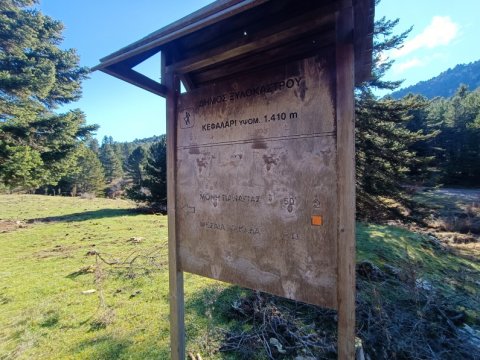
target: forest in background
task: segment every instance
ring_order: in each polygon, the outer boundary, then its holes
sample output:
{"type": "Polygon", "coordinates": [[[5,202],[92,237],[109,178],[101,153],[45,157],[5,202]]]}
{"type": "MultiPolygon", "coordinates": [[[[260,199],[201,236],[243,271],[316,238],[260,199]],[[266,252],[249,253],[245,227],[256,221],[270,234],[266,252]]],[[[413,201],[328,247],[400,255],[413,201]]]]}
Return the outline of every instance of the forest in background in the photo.
{"type": "MultiPolygon", "coordinates": [[[[79,59],[74,49],[62,50],[58,47],[62,39],[63,24],[31,8],[35,0],[7,1],[0,3],[0,19],[2,35],[0,42],[0,191],[9,193],[24,192],[54,195],[126,197],[164,209],[166,202],[166,140],[164,135],[131,142],[117,142],[107,135],[100,143],[93,137],[98,125],[87,125],[85,116],[80,109],[61,114],[56,113],[59,106],[73,102],[81,97],[81,84],[90,70],[79,66],[79,59]]],[[[429,99],[419,94],[409,94],[399,99],[389,96],[381,98],[375,95],[376,90],[396,90],[402,83],[398,81],[384,81],[384,75],[392,65],[392,61],[384,61],[382,55],[388,50],[401,47],[408,33],[394,34],[398,20],[381,18],[375,22],[372,78],[356,88],[356,150],[357,206],[360,217],[376,217],[393,212],[399,205],[409,205],[411,186],[479,186],[480,179],[480,90],[460,85],[453,96],[429,99]]]]}
{"type": "MultiPolygon", "coordinates": [[[[167,358],[170,351],[168,313],[168,218],[156,214],[165,210],[166,138],[162,136],[120,143],[107,136],[99,142],[95,137],[96,125],[88,125],[81,109],[59,114],[59,108],[80,98],[81,83],[90,71],[80,66],[75,50],[61,50],[62,24],[30,8],[34,0],[1,0],[0,5],[0,189],[0,202],[0,246],[5,253],[0,268],[2,277],[0,331],[0,358],[78,359],[167,358]],[[94,197],[128,197],[152,207],[153,211],[138,211],[132,202],[94,197]],[[57,196],[16,195],[20,193],[37,193],[57,196]]],[[[417,93],[399,98],[376,96],[377,89],[395,91],[402,83],[383,79],[393,63],[381,55],[390,49],[401,47],[408,33],[395,34],[398,21],[381,18],[375,24],[372,79],[356,88],[356,146],[357,214],[360,219],[356,227],[356,349],[367,359],[478,359],[480,350],[479,277],[480,273],[478,239],[480,228],[479,190],[453,189],[417,191],[443,185],[479,187],[479,128],[480,90],[458,85],[452,97],[429,99],[417,93]],[[417,221],[395,221],[393,217],[417,221]]],[[[293,359],[336,358],[336,312],[233,286],[187,273],[185,277],[187,347],[190,359],[293,359]]]]}

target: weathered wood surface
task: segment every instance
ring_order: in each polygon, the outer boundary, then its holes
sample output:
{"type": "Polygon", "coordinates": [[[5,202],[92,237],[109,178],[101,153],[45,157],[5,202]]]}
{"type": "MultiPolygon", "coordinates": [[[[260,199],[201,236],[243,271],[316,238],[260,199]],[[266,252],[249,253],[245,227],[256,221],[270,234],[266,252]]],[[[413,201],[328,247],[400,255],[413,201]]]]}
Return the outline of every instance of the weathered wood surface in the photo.
{"type": "Polygon", "coordinates": [[[337,141],[339,145],[337,154],[338,172],[338,283],[338,360],[353,360],[355,356],[355,150],[354,81],[354,45],[352,36],[353,32],[353,12],[351,0],[343,0],[344,7],[337,15],[336,75],[337,91],[336,101],[337,117],[337,141]]]}
{"type": "Polygon", "coordinates": [[[225,0],[220,0],[190,15],[135,42],[101,59],[102,63],[107,66],[120,62],[170,42],[221,21],[260,5],[269,0],[245,0],[237,1],[225,0]]]}
{"type": "Polygon", "coordinates": [[[297,300],[333,308],[337,307],[337,246],[337,197],[336,190],[337,162],[335,115],[335,100],[334,50],[327,56],[311,58],[279,67],[259,74],[252,74],[180,95],[177,114],[177,137],[176,220],[180,269],[186,271],[260,290],[297,300]]]}
{"type": "Polygon", "coordinates": [[[322,26],[334,23],[335,16],[327,6],[319,10],[313,11],[287,20],[281,23],[277,23],[267,28],[263,28],[257,33],[253,32],[249,29],[245,29],[244,33],[238,32],[235,37],[230,36],[229,38],[222,41],[222,45],[207,51],[203,51],[198,55],[176,63],[172,64],[170,68],[179,73],[186,73],[214,65],[227,60],[232,60],[239,56],[253,56],[252,53],[263,51],[274,46],[277,47],[291,41],[297,40],[314,31],[318,33],[322,26]]]}
{"type": "MultiPolygon", "coordinates": [[[[324,19],[331,19],[342,6],[340,0],[320,0],[314,1],[304,0],[219,0],[198,11],[131,44],[102,59],[93,69],[103,71],[150,91],[156,87],[150,84],[140,85],[148,79],[139,78],[136,73],[128,71],[153,54],[163,51],[173,54],[167,66],[177,66],[177,70],[190,89],[200,87],[206,83],[216,81],[229,72],[214,65],[223,62],[243,57],[236,65],[242,63],[248,54],[257,53],[256,62],[245,64],[243,70],[252,71],[256,65],[274,65],[278,58],[267,53],[270,47],[278,49],[281,42],[289,42],[289,36],[297,43],[282,47],[281,58],[286,61],[311,56],[304,51],[312,31],[320,35],[315,41],[316,46],[333,46],[336,38],[323,36],[330,30],[325,28],[324,19]],[[249,70],[247,65],[254,65],[249,70]],[[288,32],[294,28],[298,30],[288,32]],[[284,57],[283,53],[290,54],[284,57]],[[308,16],[314,14],[318,16],[308,16]]],[[[354,0],[355,14],[355,30],[353,34],[356,54],[355,82],[358,84],[370,77],[374,4],[374,0],[354,0]]],[[[159,95],[164,96],[161,91],[159,95]]]]}
{"type": "Polygon", "coordinates": [[[178,228],[176,225],[176,189],[175,185],[176,181],[176,173],[175,169],[176,159],[176,134],[177,130],[176,123],[177,99],[180,92],[180,83],[178,78],[172,73],[166,73],[164,64],[166,63],[165,54],[162,54],[162,65],[161,72],[163,85],[168,89],[166,100],[167,142],[167,184],[168,210],[168,247],[169,269],[169,292],[170,314],[170,328],[171,360],[181,360],[185,359],[185,338],[184,315],[184,292],[183,273],[180,268],[178,258],[178,228]]]}
{"type": "Polygon", "coordinates": [[[239,77],[243,73],[254,70],[258,72],[267,70],[280,64],[283,64],[313,56],[315,54],[323,52],[324,48],[328,48],[325,44],[331,44],[336,35],[333,27],[331,30],[326,30],[321,34],[316,34],[308,36],[299,41],[282,46],[275,47],[243,58],[239,60],[218,64],[214,67],[199,71],[191,72],[190,76],[193,82],[199,87],[228,79],[239,77]]]}
{"type": "Polygon", "coordinates": [[[137,86],[162,97],[166,97],[167,93],[167,89],[164,85],[157,82],[127,67],[122,66],[118,65],[114,65],[103,70],[103,71],[108,74],[115,76],[133,85],[137,86]]]}

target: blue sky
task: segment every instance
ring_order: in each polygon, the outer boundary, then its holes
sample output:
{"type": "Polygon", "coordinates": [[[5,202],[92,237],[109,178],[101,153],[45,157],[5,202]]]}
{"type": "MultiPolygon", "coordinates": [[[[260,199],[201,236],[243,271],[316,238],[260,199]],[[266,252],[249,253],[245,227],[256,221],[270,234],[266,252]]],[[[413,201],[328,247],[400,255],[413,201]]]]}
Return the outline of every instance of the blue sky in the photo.
{"type": "MultiPolygon", "coordinates": [[[[376,10],[376,17],[385,16],[390,19],[399,18],[398,33],[414,25],[403,49],[384,55],[395,60],[395,64],[387,76],[390,79],[404,79],[405,86],[431,78],[459,63],[467,63],[480,59],[478,14],[480,14],[480,0],[461,0],[454,2],[443,0],[382,0],[376,10]]],[[[192,12],[211,2],[206,0],[173,1],[157,0],[40,0],[39,8],[44,13],[63,22],[65,26],[63,48],[76,48],[81,58],[81,65],[91,67],[98,63],[99,59],[192,12]]],[[[81,100],[62,109],[79,108],[86,113],[88,123],[101,125],[97,135],[100,140],[105,134],[111,136],[117,141],[127,141],[165,133],[165,104],[164,99],[100,72],[95,72],[83,84],[83,95],[81,100]]],[[[155,79],[159,79],[159,58],[155,57],[137,69],[155,79]]]]}

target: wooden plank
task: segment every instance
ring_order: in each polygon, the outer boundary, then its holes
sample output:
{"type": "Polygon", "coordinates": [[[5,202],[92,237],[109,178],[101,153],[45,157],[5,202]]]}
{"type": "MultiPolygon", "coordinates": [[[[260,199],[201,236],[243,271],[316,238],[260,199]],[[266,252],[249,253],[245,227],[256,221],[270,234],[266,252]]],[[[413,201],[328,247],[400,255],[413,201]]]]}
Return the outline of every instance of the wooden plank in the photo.
{"type": "Polygon", "coordinates": [[[193,23],[189,24],[174,31],[153,39],[140,46],[133,44],[131,46],[131,50],[126,51],[124,50],[119,51],[117,55],[113,56],[111,55],[101,60],[101,64],[96,67],[106,67],[116,63],[121,62],[131,57],[139,54],[189,34],[208,26],[231,17],[237,14],[259,5],[270,0],[245,0],[240,3],[233,5],[193,23]]]}
{"type": "Polygon", "coordinates": [[[350,0],[342,1],[344,5],[337,15],[337,46],[336,50],[337,84],[336,108],[337,118],[337,143],[338,183],[337,187],[338,199],[338,255],[337,259],[338,267],[337,297],[338,301],[338,360],[354,359],[355,353],[355,223],[355,152],[354,133],[355,129],[354,118],[354,56],[353,33],[353,11],[350,0]]]}
{"type": "Polygon", "coordinates": [[[323,0],[320,2],[303,2],[300,8],[297,0],[281,0],[279,1],[271,1],[260,6],[254,9],[250,9],[247,13],[237,15],[196,32],[180,38],[174,42],[174,46],[180,50],[172,60],[177,63],[200,55],[203,53],[226,45],[235,42],[240,39],[245,40],[252,38],[257,38],[260,31],[270,36],[274,31],[282,31],[286,27],[281,25],[286,23],[291,19],[299,17],[306,14],[318,13],[318,17],[322,17],[329,13],[334,13],[337,9],[333,0],[323,0]],[[324,13],[320,13],[319,9],[325,9],[324,13]]]}
{"type": "Polygon", "coordinates": [[[178,249],[177,239],[176,216],[176,146],[177,128],[176,123],[177,101],[180,91],[180,82],[177,76],[173,73],[169,73],[165,72],[166,55],[162,52],[162,72],[162,82],[168,89],[166,100],[167,142],[167,194],[168,224],[169,278],[170,324],[171,360],[185,360],[185,339],[184,316],[184,293],[183,272],[179,269],[177,248],[178,249]]]}
{"type": "Polygon", "coordinates": [[[289,20],[282,24],[270,28],[257,34],[247,36],[238,40],[232,41],[222,46],[203,53],[200,55],[171,65],[172,70],[181,73],[186,73],[210,66],[227,60],[231,60],[239,56],[244,56],[251,52],[259,52],[274,46],[279,46],[285,43],[302,37],[307,33],[317,30],[324,25],[330,23],[334,22],[334,14],[329,12],[330,8],[326,9],[322,7],[321,11],[316,11],[312,14],[303,15],[289,20]]]}
{"type": "Polygon", "coordinates": [[[374,11],[375,7],[374,0],[356,0],[354,5],[355,45],[355,84],[358,85],[362,82],[371,78],[372,54],[373,45],[374,11]]]}
{"type": "Polygon", "coordinates": [[[218,0],[178,20],[151,33],[137,41],[120,49],[109,55],[104,57],[99,61],[105,61],[122,54],[135,48],[174,31],[178,30],[187,25],[189,25],[204,18],[231,6],[235,5],[244,0],[218,0]]]}
{"type": "Polygon", "coordinates": [[[192,80],[190,76],[187,74],[180,74],[179,77],[182,83],[186,90],[186,91],[190,91],[194,89],[195,89],[195,85],[192,80]]]}
{"type": "Polygon", "coordinates": [[[336,181],[335,92],[335,51],[332,45],[330,52],[253,73],[243,73],[234,79],[206,86],[181,95],[178,102],[177,155],[177,229],[180,269],[186,271],[293,299],[336,309],[337,300],[336,279],[337,274],[336,257],[337,216],[336,207],[336,181]]]}
{"type": "Polygon", "coordinates": [[[129,83],[144,89],[162,97],[166,97],[167,93],[167,88],[166,86],[151,79],[127,67],[117,64],[106,68],[101,69],[101,71],[125,81],[129,83]]]}
{"type": "Polygon", "coordinates": [[[233,78],[243,72],[270,68],[273,66],[311,56],[315,53],[321,52],[323,48],[334,43],[335,39],[335,30],[326,29],[320,34],[315,34],[302,39],[298,41],[257,53],[253,56],[249,56],[235,61],[223,63],[211,68],[196,72],[190,73],[192,80],[198,87],[202,85],[222,79],[233,78]]]}

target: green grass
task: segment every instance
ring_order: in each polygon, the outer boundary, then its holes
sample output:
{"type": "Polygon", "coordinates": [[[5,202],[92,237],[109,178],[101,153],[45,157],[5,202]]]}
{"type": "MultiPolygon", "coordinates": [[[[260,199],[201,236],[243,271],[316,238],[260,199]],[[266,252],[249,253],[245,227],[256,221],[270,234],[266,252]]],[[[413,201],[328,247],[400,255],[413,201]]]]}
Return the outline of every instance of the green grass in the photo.
{"type": "Polygon", "coordinates": [[[440,189],[438,190],[421,191],[414,194],[414,199],[420,206],[427,208],[429,214],[424,220],[430,227],[440,231],[449,232],[459,232],[464,234],[468,234],[476,240],[480,239],[480,189],[440,189]]]}
{"type": "MultiPolygon", "coordinates": [[[[390,265],[402,270],[409,278],[427,280],[432,284],[434,289],[444,297],[451,299],[452,306],[457,301],[457,310],[466,311],[471,323],[480,325],[480,292],[478,284],[480,277],[480,259],[472,255],[467,255],[463,252],[458,252],[453,249],[442,248],[432,245],[426,235],[415,233],[402,228],[391,226],[367,224],[357,224],[357,262],[368,260],[379,266],[390,265]]],[[[383,294],[389,297],[392,302],[398,300],[399,293],[383,294]]]]}
{"type": "MultiPolygon", "coordinates": [[[[1,195],[0,200],[0,359],[169,359],[169,321],[167,247],[167,216],[136,213],[133,204],[123,200],[89,199],[27,195],[1,195]],[[145,261],[135,262],[136,267],[106,265],[96,257],[87,253],[94,250],[110,261],[123,261],[131,253],[154,256],[155,266],[145,261]],[[90,288],[98,291],[92,294],[81,294],[90,288]],[[143,238],[138,243],[131,238],[143,238]]],[[[464,305],[472,322],[478,321],[480,304],[477,282],[480,269],[478,259],[455,255],[430,246],[424,237],[406,230],[390,226],[359,224],[357,231],[357,260],[368,259],[379,265],[386,264],[413,270],[447,295],[463,293],[468,300],[464,305]]],[[[226,316],[233,301],[246,291],[239,288],[197,276],[185,274],[187,350],[201,353],[204,359],[234,359],[235,355],[218,353],[222,335],[215,329],[232,327],[236,324],[226,316]]]]}
{"type": "MultiPolygon", "coordinates": [[[[138,359],[169,358],[167,239],[167,216],[134,213],[132,203],[120,200],[25,196],[0,196],[0,220],[22,221],[17,230],[0,233],[1,260],[0,265],[0,359],[138,359]],[[123,259],[133,252],[140,254],[157,253],[161,268],[138,264],[148,269],[124,269],[99,263],[100,271],[82,273],[81,269],[96,264],[96,257],[85,255],[93,249],[108,259],[123,259]],[[97,293],[86,295],[81,291],[96,289],[97,293]],[[144,238],[137,244],[129,240],[134,237],[144,238]],[[100,306],[100,295],[104,296],[104,305],[100,306]]],[[[205,315],[193,300],[205,291],[220,291],[226,285],[192,275],[186,275],[186,301],[193,304],[187,307],[187,329],[190,337],[200,335],[206,328],[205,315]]],[[[197,339],[196,346],[202,343],[197,339]]]]}

